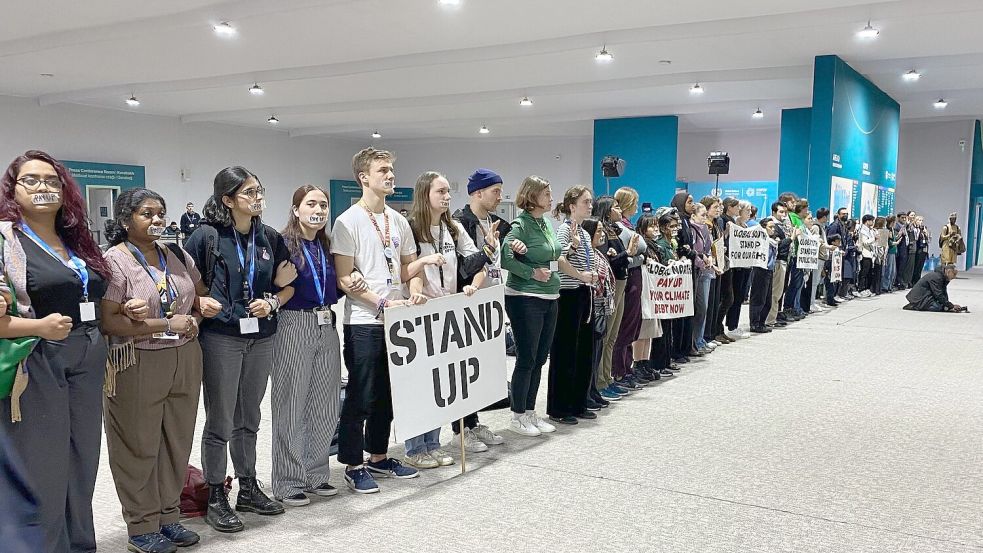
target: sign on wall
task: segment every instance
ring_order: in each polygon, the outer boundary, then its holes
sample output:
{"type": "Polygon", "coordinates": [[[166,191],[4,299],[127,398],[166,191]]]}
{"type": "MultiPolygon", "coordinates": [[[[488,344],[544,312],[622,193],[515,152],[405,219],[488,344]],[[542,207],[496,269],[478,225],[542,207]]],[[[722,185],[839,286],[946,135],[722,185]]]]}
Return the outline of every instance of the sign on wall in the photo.
{"type": "Polygon", "coordinates": [[[460,294],[433,299],[420,306],[391,308],[385,311],[384,321],[396,439],[406,440],[460,419],[506,397],[507,384],[504,326],[505,322],[504,285],[480,290],[470,297],[460,294]]]}
{"type": "MultiPolygon", "coordinates": [[[[329,183],[330,191],[330,209],[331,221],[333,221],[361,198],[362,192],[361,186],[355,181],[331,179],[329,183]]],[[[386,198],[387,204],[396,208],[401,204],[407,205],[413,202],[414,189],[409,187],[398,187],[394,189],[394,193],[386,198]]]]}
{"type": "Polygon", "coordinates": [[[88,186],[102,186],[117,187],[121,190],[132,188],[141,188],[146,186],[145,166],[104,163],[66,160],[62,162],[69,170],[80,187],[84,192],[88,186]]]}

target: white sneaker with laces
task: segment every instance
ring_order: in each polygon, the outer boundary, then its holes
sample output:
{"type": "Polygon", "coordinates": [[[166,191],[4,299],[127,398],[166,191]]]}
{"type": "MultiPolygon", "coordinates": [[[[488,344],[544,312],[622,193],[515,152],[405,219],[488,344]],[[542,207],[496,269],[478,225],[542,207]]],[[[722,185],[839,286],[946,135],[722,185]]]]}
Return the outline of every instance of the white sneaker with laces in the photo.
{"type": "Polygon", "coordinates": [[[721,343],[715,340],[711,340],[713,341],[708,342],[708,346],[709,345],[713,347],[716,348],[722,345],[721,343]]]}
{"type": "Polygon", "coordinates": [[[472,453],[478,453],[486,451],[488,449],[487,445],[478,438],[472,429],[465,428],[463,432],[456,437],[456,443],[457,447],[461,447],[461,441],[463,438],[465,451],[472,453]]]}
{"type": "Polygon", "coordinates": [[[446,466],[453,465],[455,462],[454,458],[439,448],[428,452],[428,455],[434,459],[440,466],[446,466]]]}
{"type": "Polygon", "coordinates": [[[528,416],[528,421],[532,424],[542,433],[551,433],[556,431],[556,427],[545,420],[539,417],[535,411],[529,411],[525,414],[528,416]]]}
{"type": "Polygon", "coordinates": [[[538,436],[542,433],[534,424],[529,421],[526,414],[521,414],[513,413],[513,416],[509,423],[508,429],[511,431],[523,436],[538,436]]]}
{"type": "Polygon", "coordinates": [[[485,444],[492,445],[499,445],[504,443],[505,439],[501,436],[496,434],[485,425],[479,424],[473,431],[476,438],[485,444]]]}
{"type": "Polygon", "coordinates": [[[735,340],[737,340],[747,337],[742,335],[740,329],[735,329],[733,330],[726,330],[725,333],[726,336],[735,340]]]}
{"type": "Polygon", "coordinates": [[[408,455],[404,458],[404,462],[408,465],[421,469],[428,469],[440,466],[439,462],[428,454],[426,453],[420,453],[412,456],[408,455]]]}

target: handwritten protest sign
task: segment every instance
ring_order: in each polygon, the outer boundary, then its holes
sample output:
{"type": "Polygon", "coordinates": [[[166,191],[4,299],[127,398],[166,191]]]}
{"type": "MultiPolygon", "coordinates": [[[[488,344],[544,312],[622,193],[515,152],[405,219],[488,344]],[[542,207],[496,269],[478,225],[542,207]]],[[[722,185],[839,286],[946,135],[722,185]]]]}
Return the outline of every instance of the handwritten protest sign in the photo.
{"type": "Polygon", "coordinates": [[[837,249],[831,253],[831,269],[830,282],[842,282],[843,254],[841,250],[837,249]]]}
{"type": "Polygon", "coordinates": [[[728,225],[729,241],[728,256],[730,267],[737,268],[759,267],[767,268],[769,248],[767,232],[762,227],[758,226],[747,228],[742,228],[735,225],[728,225]]]}
{"type": "Polygon", "coordinates": [[[797,260],[797,268],[805,270],[813,270],[819,268],[819,261],[820,239],[804,234],[799,237],[797,260]]]}
{"type": "Polygon", "coordinates": [[[643,277],[642,298],[642,316],[646,319],[670,319],[690,316],[694,315],[692,263],[687,259],[672,262],[668,265],[663,265],[651,260],[642,270],[643,277]]]}
{"type": "Polygon", "coordinates": [[[384,321],[396,438],[402,441],[442,426],[507,397],[506,376],[504,286],[500,285],[478,291],[470,297],[458,294],[430,300],[425,305],[387,309],[384,315],[384,321]]]}

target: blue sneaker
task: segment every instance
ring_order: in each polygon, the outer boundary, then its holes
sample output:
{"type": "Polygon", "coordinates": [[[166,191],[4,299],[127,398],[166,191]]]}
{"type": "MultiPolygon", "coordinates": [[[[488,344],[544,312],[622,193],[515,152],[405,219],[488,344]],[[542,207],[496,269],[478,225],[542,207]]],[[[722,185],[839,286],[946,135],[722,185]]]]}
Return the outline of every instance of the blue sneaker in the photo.
{"type": "Polygon", "coordinates": [[[616,383],[609,387],[611,391],[623,397],[630,395],[630,391],[616,383]]]}
{"type": "Polygon", "coordinates": [[[178,549],[176,545],[159,532],[155,532],[129,537],[127,547],[128,551],[136,553],[175,553],[178,549]]]}
{"type": "Polygon", "coordinates": [[[599,392],[603,399],[610,401],[616,401],[621,399],[620,395],[612,391],[608,387],[599,392]]]}
{"type": "Polygon", "coordinates": [[[195,532],[188,529],[179,523],[171,523],[161,527],[160,532],[167,539],[179,547],[187,547],[196,544],[200,541],[200,536],[195,532]]]}
{"type": "Polygon", "coordinates": [[[364,467],[345,471],[345,479],[346,483],[350,489],[359,494],[367,494],[379,492],[379,487],[370,473],[364,467]]]}
{"type": "Polygon", "coordinates": [[[388,478],[405,479],[415,478],[419,476],[419,472],[417,469],[405,466],[399,461],[393,458],[387,458],[378,462],[367,462],[365,466],[368,471],[379,476],[388,478]]]}

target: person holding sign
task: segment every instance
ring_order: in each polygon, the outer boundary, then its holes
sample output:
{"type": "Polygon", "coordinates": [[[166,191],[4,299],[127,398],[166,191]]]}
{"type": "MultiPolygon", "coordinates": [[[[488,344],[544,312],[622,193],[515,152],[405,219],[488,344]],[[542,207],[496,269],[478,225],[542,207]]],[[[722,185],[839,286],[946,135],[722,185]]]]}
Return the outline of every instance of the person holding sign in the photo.
{"type": "Polygon", "coordinates": [[[348,373],[345,401],[341,413],[338,435],[338,461],[347,465],[345,476],[346,485],[357,494],[377,493],[379,489],[373,476],[400,479],[419,477],[418,471],[387,455],[393,413],[383,315],[386,308],[426,303],[426,296],[417,292],[403,299],[403,284],[409,282],[411,289],[415,288],[413,281],[423,277],[418,274],[410,278],[410,265],[417,260],[417,248],[411,227],[404,217],[384,203],[387,196],[395,191],[394,154],[369,147],[362,150],[353,157],[353,173],[363,192],[360,200],[339,216],[333,227],[331,248],[341,289],[348,295],[345,303],[343,356],[348,373]],[[369,452],[369,463],[363,463],[363,449],[369,452]],[[368,287],[363,287],[355,274],[356,270],[368,287]]]}
{"type": "MultiPolygon", "coordinates": [[[[487,276],[485,268],[495,255],[495,251],[487,243],[480,251],[461,224],[451,219],[449,212],[450,186],[446,177],[434,171],[429,171],[422,174],[416,181],[413,203],[410,212],[409,224],[419,251],[417,260],[410,264],[409,273],[413,275],[420,274],[422,278],[413,279],[406,295],[421,294],[429,298],[438,298],[458,293],[459,267],[478,267],[478,271],[474,276],[471,284],[463,286],[462,292],[469,297],[482,287],[487,276]]],[[[433,468],[454,464],[454,459],[440,448],[440,429],[438,428],[405,441],[406,463],[417,468],[433,468]]],[[[492,236],[497,247],[498,241],[492,236]]]]}
{"type": "Polygon", "coordinates": [[[262,222],[261,215],[265,207],[265,189],[257,177],[245,168],[236,166],[222,169],[213,180],[213,194],[205,204],[203,223],[184,244],[196,267],[203,267],[203,279],[211,297],[221,304],[220,314],[202,322],[200,339],[203,355],[203,377],[206,417],[201,449],[203,472],[210,489],[206,522],[219,532],[237,532],[243,530],[243,523],[230,507],[224,491],[229,452],[240,485],[235,510],[277,516],[285,511],[283,505],[269,498],[259,486],[256,477],[256,443],[261,417],[260,403],[265,395],[273,361],[273,336],[277,330],[276,314],[282,302],[277,294],[296,278],[296,268],[290,261],[290,254],[280,234],[262,222]]]}
{"type": "Polygon", "coordinates": [[[772,280],[777,257],[778,243],[775,238],[776,226],[774,219],[765,216],[758,225],[765,230],[769,238],[769,245],[768,260],[765,267],[751,267],[750,314],[750,332],[755,333],[767,333],[773,330],[766,325],[766,319],[771,307],[772,295],[772,280]]]}
{"type": "Polygon", "coordinates": [[[175,244],[165,246],[157,242],[165,228],[166,202],[153,190],[139,188],[123,191],[114,204],[114,218],[106,223],[106,234],[110,247],[104,255],[113,270],[102,305],[102,331],[111,337],[105,401],[106,418],[105,427],[110,466],[126,522],[131,549],[157,551],[166,546],[190,546],[200,541],[198,534],[180,525],[180,499],[193,442],[202,378],[202,353],[197,338],[202,312],[212,317],[219,313],[222,305],[208,296],[192,257],[175,244]]]}
{"type": "Polygon", "coordinates": [[[287,506],[303,506],[311,503],[307,493],[323,497],[336,496],[337,490],[328,483],[330,448],[339,417],[341,373],[341,353],[335,315],[331,308],[338,300],[337,277],[326,228],[330,206],[328,194],[323,188],[305,184],[294,191],[286,226],[281,233],[298,274],[291,286],[279,293],[282,303],[278,332],[274,336],[271,402],[273,424],[272,441],[272,487],[275,497],[287,506]]]}
{"type": "Polygon", "coordinates": [[[0,318],[0,338],[36,337],[40,338],[16,377],[11,397],[0,400],[0,421],[16,455],[25,462],[27,482],[39,500],[39,523],[44,533],[45,551],[96,551],[92,503],[101,447],[102,391],[108,350],[98,328],[101,315],[100,303],[111,273],[87,227],[85,201],[69,170],[45,152],[32,150],[14,159],[0,178],[0,233],[3,242],[0,287],[14,312],[0,318]]]}
{"type": "MultiPolygon", "coordinates": [[[[647,242],[649,255],[659,264],[668,265],[678,259],[677,248],[674,242],[680,223],[677,212],[675,208],[660,207],[651,215],[644,215],[638,222],[637,228],[643,233],[647,242]]],[[[658,321],[662,329],[661,337],[652,340],[650,363],[653,369],[659,371],[661,377],[672,377],[679,368],[673,362],[674,333],[680,330],[672,324],[678,319],[662,319],[658,321]]]]}
{"type": "Polygon", "coordinates": [[[773,272],[771,306],[765,323],[770,327],[782,327],[787,326],[787,322],[779,319],[779,314],[782,296],[785,291],[785,275],[791,250],[792,236],[786,233],[785,226],[782,222],[787,218],[787,209],[784,203],[774,202],[771,207],[771,217],[775,223],[775,238],[778,242],[777,256],[773,272]]]}
{"type": "MultiPolygon", "coordinates": [[[[573,425],[578,423],[578,419],[596,419],[596,415],[584,403],[588,392],[591,370],[593,338],[592,333],[592,287],[597,285],[597,263],[591,243],[593,237],[579,226],[592,212],[592,195],[588,187],[578,185],[567,190],[562,201],[555,210],[555,214],[566,218],[557,231],[557,239],[563,252],[557,262],[561,273],[556,327],[550,352],[547,397],[547,413],[551,421],[561,424],[573,425]]],[[[588,404],[596,410],[601,407],[588,404]]]]}
{"type": "Polygon", "coordinates": [[[543,217],[550,210],[553,202],[550,183],[542,177],[530,176],[523,180],[516,195],[516,206],[523,210],[515,220],[507,237],[501,264],[509,273],[505,295],[506,311],[513,326],[517,352],[511,387],[511,408],[513,416],[508,429],[524,436],[537,436],[555,431],[555,427],[538,416],[535,410],[542,369],[550,352],[556,325],[560,284],[558,260],[562,253],[562,248],[549,224],[543,217]],[[527,247],[524,255],[517,254],[510,245],[513,239],[519,240],[527,247]]]}

